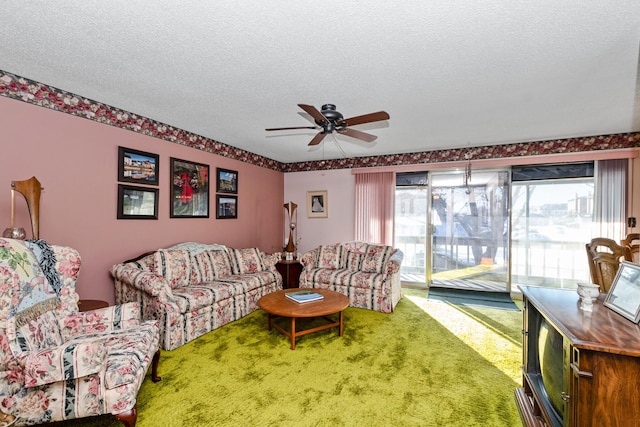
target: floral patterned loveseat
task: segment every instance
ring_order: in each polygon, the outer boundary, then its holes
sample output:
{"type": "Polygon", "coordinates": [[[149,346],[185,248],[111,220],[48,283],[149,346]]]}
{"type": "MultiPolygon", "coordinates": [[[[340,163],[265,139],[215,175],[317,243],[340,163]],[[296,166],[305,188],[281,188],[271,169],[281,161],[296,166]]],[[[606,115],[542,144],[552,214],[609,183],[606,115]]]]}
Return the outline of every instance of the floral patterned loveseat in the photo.
{"type": "Polygon", "coordinates": [[[136,397],[149,368],[152,364],[152,381],[158,381],[157,368],[159,356],[159,329],[156,321],[141,322],[138,304],[115,306],[79,313],[77,304],[78,298],[75,288],[81,262],[78,252],[69,247],[50,245],[43,241],[26,241],[0,238],[0,425],[28,425],[112,413],[127,426],[134,426],[137,418],[136,397]]]}
{"type": "Polygon", "coordinates": [[[120,303],[135,301],[141,305],[144,319],[159,319],[161,330],[161,347],[165,350],[172,350],[210,331],[247,315],[258,309],[257,302],[263,295],[282,289],[282,278],[275,268],[277,260],[276,255],[267,255],[256,248],[234,249],[221,245],[208,245],[192,242],[187,242],[165,249],[159,249],[137,258],[112,266],[111,273],[115,283],[116,301],[120,303]]]}
{"type": "Polygon", "coordinates": [[[300,260],[304,267],[300,277],[300,288],[316,288],[333,290],[347,295],[350,300],[350,306],[374,310],[387,313],[392,312],[401,298],[400,266],[403,258],[403,252],[390,246],[360,242],[347,242],[330,245],[324,245],[303,254],[300,260]]]}

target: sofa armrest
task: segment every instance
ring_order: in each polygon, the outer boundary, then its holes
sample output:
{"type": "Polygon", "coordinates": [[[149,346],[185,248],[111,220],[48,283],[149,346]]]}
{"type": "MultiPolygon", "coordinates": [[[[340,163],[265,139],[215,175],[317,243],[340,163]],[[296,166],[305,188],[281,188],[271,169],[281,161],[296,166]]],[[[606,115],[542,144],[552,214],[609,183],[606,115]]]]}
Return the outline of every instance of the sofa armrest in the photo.
{"type": "Polygon", "coordinates": [[[319,248],[316,248],[312,250],[305,253],[301,256],[300,261],[303,265],[305,269],[308,268],[312,268],[317,266],[317,259],[319,248]]]}
{"type": "Polygon", "coordinates": [[[69,341],[57,347],[41,350],[21,353],[18,357],[18,362],[23,368],[25,388],[35,387],[47,384],[79,378],[96,373],[103,369],[107,355],[107,349],[105,345],[106,338],[89,338],[69,341]]]}
{"type": "Polygon", "coordinates": [[[140,290],[154,297],[157,297],[162,299],[167,298],[173,299],[173,295],[168,281],[163,277],[154,273],[141,270],[134,265],[130,264],[118,264],[111,267],[110,272],[113,278],[120,281],[125,284],[140,290]]]}
{"type": "Polygon", "coordinates": [[[280,259],[279,255],[275,254],[268,254],[261,251],[260,250],[260,255],[262,259],[265,269],[271,271],[277,271],[275,266],[280,259]]]}
{"type": "Polygon", "coordinates": [[[94,334],[99,334],[129,329],[138,327],[141,322],[141,314],[139,306],[137,302],[132,302],[73,314],[65,317],[59,321],[61,331],[66,340],[78,337],[94,334]]]}
{"type": "Polygon", "coordinates": [[[384,270],[387,275],[392,275],[399,272],[404,255],[402,251],[396,248],[387,262],[384,270]]]}

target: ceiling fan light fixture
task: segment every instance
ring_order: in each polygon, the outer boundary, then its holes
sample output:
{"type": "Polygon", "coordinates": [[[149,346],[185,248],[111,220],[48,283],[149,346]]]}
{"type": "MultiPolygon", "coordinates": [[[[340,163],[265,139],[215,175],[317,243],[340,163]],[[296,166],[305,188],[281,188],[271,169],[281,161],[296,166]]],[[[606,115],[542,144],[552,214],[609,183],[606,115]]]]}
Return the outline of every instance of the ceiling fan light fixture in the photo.
{"type": "MultiPolygon", "coordinates": [[[[308,145],[317,145],[323,141],[325,134],[331,134],[336,131],[347,136],[367,142],[371,142],[377,138],[376,136],[363,132],[347,128],[351,126],[390,119],[388,113],[382,111],[344,119],[343,115],[337,111],[335,104],[323,104],[320,112],[315,106],[304,104],[298,104],[298,106],[311,116],[319,127],[320,131],[312,140],[308,145]]],[[[289,127],[287,128],[269,128],[264,130],[269,131],[299,129],[305,129],[309,127],[289,127]]]]}

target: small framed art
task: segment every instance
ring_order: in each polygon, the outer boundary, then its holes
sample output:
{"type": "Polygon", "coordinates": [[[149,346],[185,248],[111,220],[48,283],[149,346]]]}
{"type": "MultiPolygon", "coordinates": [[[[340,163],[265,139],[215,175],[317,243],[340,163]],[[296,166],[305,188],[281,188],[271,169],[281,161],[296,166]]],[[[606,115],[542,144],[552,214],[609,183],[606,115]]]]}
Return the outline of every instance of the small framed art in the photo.
{"type": "Polygon", "coordinates": [[[237,218],[237,196],[216,195],[216,219],[233,219],[237,218]]]}
{"type": "Polygon", "coordinates": [[[170,158],[171,176],[171,190],[170,218],[209,218],[209,166],[204,164],[189,161],[175,158],[170,158]]]}
{"type": "Polygon", "coordinates": [[[158,188],[143,187],[120,184],[118,186],[117,219],[158,219],[158,188]]]}
{"type": "Polygon", "coordinates": [[[326,190],[322,191],[307,191],[307,214],[308,218],[328,218],[328,195],[326,190]]]}
{"type": "Polygon", "coordinates": [[[128,182],[141,184],[158,185],[159,159],[158,155],[133,149],[122,147],[118,147],[118,181],[123,182],[128,182]]]}
{"type": "Polygon", "coordinates": [[[640,320],[640,265],[626,261],[621,261],[619,268],[610,289],[605,298],[604,305],[619,314],[637,324],[640,320]]]}
{"type": "Polygon", "coordinates": [[[238,190],[238,172],[236,171],[225,169],[220,168],[216,168],[216,174],[217,184],[216,191],[220,193],[226,193],[237,194],[238,190]]]}

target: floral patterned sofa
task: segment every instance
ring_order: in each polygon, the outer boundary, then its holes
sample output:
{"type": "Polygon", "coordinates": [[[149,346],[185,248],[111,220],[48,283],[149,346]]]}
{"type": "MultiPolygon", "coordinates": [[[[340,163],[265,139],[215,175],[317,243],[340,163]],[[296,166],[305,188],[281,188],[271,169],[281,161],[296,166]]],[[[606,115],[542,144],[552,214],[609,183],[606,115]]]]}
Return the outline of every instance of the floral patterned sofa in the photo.
{"type": "Polygon", "coordinates": [[[135,301],[141,305],[143,318],[160,320],[161,331],[161,347],[166,350],[172,350],[210,331],[247,315],[257,309],[257,302],[263,295],[282,289],[282,278],[275,268],[277,256],[264,254],[256,248],[234,249],[221,245],[208,245],[192,242],[187,242],[165,249],[160,249],[114,266],[110,270],[115,283],[116,301],[120,303],[135,301]]]}
{"type": "Polygon", "coordinates": [[[81,262],[78,252],[68,247],[50,245],[43,241],[26,241],[0,238],[0,425],[28,425],[112,413],[127,426],[134,426],[137,418],[136,397],[150,365],[152,365],[152,380],[158,381],[157,368],[159,356],[159,329],[156,321],[141,322],[138,304],[115,306],[79,313],[77,304],[78,298],[75,288],[81,262]]]}
{"type": "Polygon", "coordinates": [[[401,298],[400,266],[403,258],[403,253],[399,250],[389,246],[359,242],[349,242],[321,246],[303,254],[300,260],[304,267],[300,277],[300,288],[316,288],[333,290],[347,295],[350,300],[350,306],[369,309],[387,313],[392,312],[401,298]]]}

